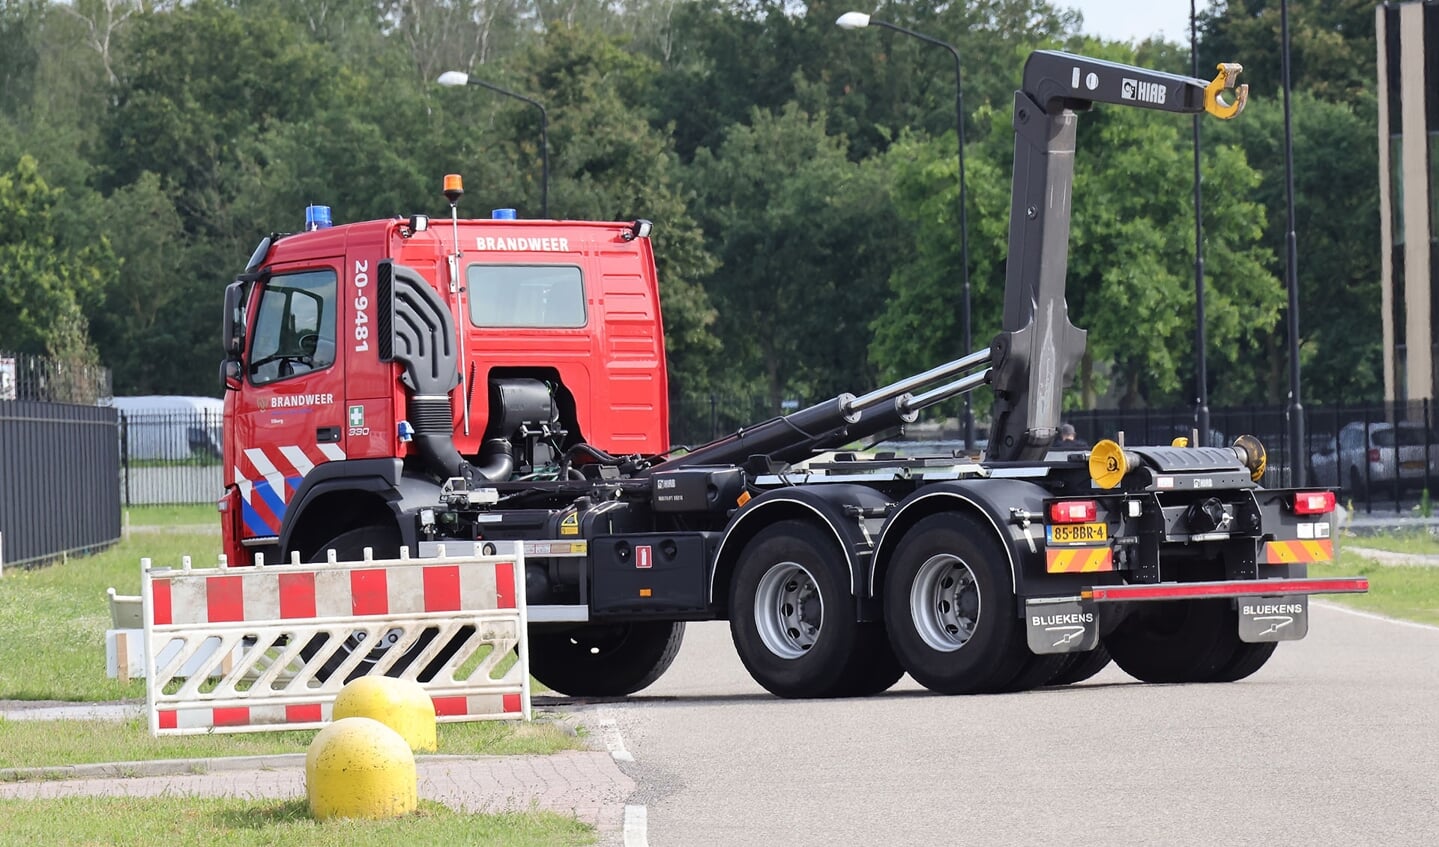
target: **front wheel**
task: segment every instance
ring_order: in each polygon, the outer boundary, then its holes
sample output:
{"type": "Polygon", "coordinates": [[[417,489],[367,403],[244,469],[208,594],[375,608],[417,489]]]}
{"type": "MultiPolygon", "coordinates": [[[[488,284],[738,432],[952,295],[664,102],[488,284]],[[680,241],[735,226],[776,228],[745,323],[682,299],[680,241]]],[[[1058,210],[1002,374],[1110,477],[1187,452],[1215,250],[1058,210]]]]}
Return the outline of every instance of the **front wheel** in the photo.
{"type": "MultiPolygon", "coordinates": [[[[331,647],[329,636],[321,634],[313,636],[301,650],[301,655],[307,662],[323,652],[328,653],[315,675],[316,680],[325,683],[356,650],[367,649],[366,655],[346,676],[346,683],[369,674],[400,638],[400,630],[394,629],[381,636],[377,645],[364,644],[365,632],[356,631],[331,647]]],[[[362,558],[365,550],[370,549],[373,559],[390,559],[398,557],[402,541],[398,528],[392,525],[380,525],[355,528],[342,532],[325,543],[310,558],[310,563],[322,563],[328,560],[328,551],[334,550],[338,561],[356,561],[362,558]]],[[[387,675],[399,677],[411,662],[403,658],[387,671],[387,675]]],[[[435,637],[432,631],[418,648],[422,647],[435,637]]],[[[419,650],[410,650],[411,654],[417,655],[419,650]]]]}
{"type": "Polygon", "coordinates": [[[598,624],[557,632],[531,631],[529,635],[530,670],[535,679],[557,692],[576,697],[619,697],[639,691],[656,681],[672,664],[682,644],[684,622],[636,622],[624,624],[598,624]]]}
{"type": "Polygon", "coordinates": [[[1026,644],[1021,621],[1015,613],[1015,598],[1005,553],[992,529],[966,514],[942,513],[921,519],[902,538],[886,575],[884,603],[886,624],[894,651],[903,666],[917,682],[938,693],[953,694],[1007,690],[1012,682],[1029,686],[1043,683],[1043,679],[1031,680],[1025,670],[1037,666],[1026,644]]]}

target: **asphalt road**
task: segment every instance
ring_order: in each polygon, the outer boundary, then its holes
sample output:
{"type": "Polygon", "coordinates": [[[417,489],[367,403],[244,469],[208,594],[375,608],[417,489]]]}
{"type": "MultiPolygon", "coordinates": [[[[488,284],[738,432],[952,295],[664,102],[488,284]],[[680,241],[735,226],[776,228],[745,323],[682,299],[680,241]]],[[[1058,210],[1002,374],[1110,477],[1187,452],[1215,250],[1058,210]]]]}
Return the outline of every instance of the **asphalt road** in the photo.
{"type": "Polygon", "coordinates": [[[747,675],[732,650],[726,624],[692,624],[675,667],[652,688],[628,700],[582,709],[582,720],[598,730],[638,787],[628,803],[645,806],[648,845],[984,845],[1017,844],[1391,845],[1439,843],[1439,629],[1369,618],[1315,603],[1308,639],[1282,645],[1267,667],[1246,681],[1225,685],[1140,685],[1112,666],[1086,684],[1016,694],[968,697],[935,697],[905,678],[884,697],[833,701],[781,701],[765,693],[747,675]]]}

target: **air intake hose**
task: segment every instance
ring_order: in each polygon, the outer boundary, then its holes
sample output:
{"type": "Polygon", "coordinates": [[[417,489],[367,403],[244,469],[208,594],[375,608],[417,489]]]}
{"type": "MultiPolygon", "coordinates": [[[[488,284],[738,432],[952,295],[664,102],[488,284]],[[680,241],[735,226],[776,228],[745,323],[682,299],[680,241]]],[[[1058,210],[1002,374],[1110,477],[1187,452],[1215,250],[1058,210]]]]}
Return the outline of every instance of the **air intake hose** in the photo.
{"type": "Polygon", "coordinates": [[[401,381],[411,390],[407,414],[414,429],[413,444],[423,466],[443,478],[460,477],[471,483],[506,481],[514,469],[508,440],[488,439],[481,451],[482,468],[471,465],[455,448],[451,390],[459,383],[457,336],[448,307],[416,271],[387,261],[380,264],[376,282],[379,301],[380,360],[401,362],[405,369],[401,381]]]}

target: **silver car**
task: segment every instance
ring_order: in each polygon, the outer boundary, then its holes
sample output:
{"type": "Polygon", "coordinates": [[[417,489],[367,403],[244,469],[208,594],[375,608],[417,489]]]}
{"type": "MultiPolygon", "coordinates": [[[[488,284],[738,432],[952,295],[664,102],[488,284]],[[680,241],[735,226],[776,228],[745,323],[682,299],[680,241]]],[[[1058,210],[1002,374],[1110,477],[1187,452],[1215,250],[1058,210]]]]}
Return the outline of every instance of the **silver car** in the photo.
{"type": "Polygon", "coordinates": [[[1365,423],[1353,422],[1341,428],[1336,439],[1331,438],[1311,456],[1314,484],[1323,486],[1342,487],[1352,496],[1365,497],[1371,488],[1382,490],[1392,488],[1397,478],[1400,487],[1414,489],[1439,483],[1439,443],[1430,442],[1423,424],[1402,422],[1396,425],[1386,422],[1365,423]]]}

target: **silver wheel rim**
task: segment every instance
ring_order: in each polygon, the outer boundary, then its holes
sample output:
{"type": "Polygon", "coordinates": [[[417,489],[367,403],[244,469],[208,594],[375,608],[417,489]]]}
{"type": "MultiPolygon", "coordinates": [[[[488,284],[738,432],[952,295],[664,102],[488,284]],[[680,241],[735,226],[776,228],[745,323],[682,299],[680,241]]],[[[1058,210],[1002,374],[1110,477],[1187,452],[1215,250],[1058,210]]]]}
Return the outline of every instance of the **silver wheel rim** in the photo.
{"type": "Polygon", "coordinates": [[[823,618],[823,601],[814,577],[805,567],[793,562],[780,562],[770,568],[758,583],[754,604],[754,616],[760,638],[770,653],[785,659],[796,659],[805,655],[818,640],[823,618]]]}
{"type": "Polygon", "coordinates": [[[942,652],[952,652],[961,648],[972,638],[980,616],[980,598],[974,574],[964,562],[949,553],[930,557],[919,569],[910,590],[910,613],[919,637],[932,649],[942,652]]]}

